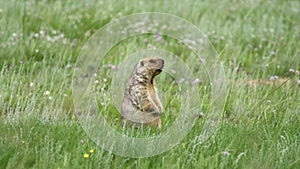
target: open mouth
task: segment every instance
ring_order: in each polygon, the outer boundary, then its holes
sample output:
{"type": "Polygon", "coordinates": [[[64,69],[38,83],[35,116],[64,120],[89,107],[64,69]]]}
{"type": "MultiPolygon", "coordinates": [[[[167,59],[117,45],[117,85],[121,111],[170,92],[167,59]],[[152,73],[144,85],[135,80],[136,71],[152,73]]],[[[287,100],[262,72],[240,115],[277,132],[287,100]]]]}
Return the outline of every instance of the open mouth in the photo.
{"type": "Polygon", "coordinates": [[[162,71],[162,69],[159,69],[155,70],[154,76],[155,75],[157,75],[161,73],[162,71]]]}
{"type": "Polygon", "coordinates": [[[151,79],[151,83],[153,83],[153,80],[155,76],[159,75],[162,71],[162,69],[159,69],[155,70],[155,71],[152,76],[151,79]]]}

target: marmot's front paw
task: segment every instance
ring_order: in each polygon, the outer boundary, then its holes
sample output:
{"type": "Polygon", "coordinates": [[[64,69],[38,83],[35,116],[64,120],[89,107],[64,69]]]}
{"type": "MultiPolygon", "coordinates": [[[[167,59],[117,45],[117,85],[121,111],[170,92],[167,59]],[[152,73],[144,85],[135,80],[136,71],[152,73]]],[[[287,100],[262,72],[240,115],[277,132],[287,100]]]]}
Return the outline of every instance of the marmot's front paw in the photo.
{"type": "Polygon", "coordinates": [[[151,101],[150,103],[149,101],[147,102],[142,103],[141,111],[146,112],[147,112],[151,109],[152,109],[151,101]]]}

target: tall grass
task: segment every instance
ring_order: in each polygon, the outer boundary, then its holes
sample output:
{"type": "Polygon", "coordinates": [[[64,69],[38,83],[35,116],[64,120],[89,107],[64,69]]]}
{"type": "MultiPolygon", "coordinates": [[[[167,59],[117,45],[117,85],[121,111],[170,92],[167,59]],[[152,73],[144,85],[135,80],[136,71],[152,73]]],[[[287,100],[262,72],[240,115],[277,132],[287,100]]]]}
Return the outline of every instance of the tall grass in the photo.
{"type": "MultiPolygon", "coordinates": [[[[299,132],[300,116],[300,81],[300,56],[300,22],[299,15],[300,3],[296,1],[202,1],[172,2],[158,1],[151,2],[133,0],[119,1],[46,1],[0,1],[0,168],[300,168],[300,136],[299,132]],[[229,83],[228,96],[220,129],[204,143],[199,142],[202,129],[202,118],[198,119],[190,132],[180,143],[170,150],[156,156],[145,158],[129,158],[112,154],[98,147],[88,136],[82,128],[73,107],[72,92],[72,77],[75,63],[82,46],[94,32],[113,19],[130,14],[149,11],[170,13],[182,17],[196,25],[206,34],[220,54],[220,60],[224,62],[229,83]],[[287,83],[274,80],[273,85],[262,83],[248,85],[248,81],[255,79],[267,80],[272,76],[277,76],[281,79],[289,78],[287,83]],[[89,154],[89,158],[84,158],[84,154],[89,154]]],[[[121,56],[136,51],[137,44],[146,43],[140,39],[133,37],[111,51],[110,55],[121,56]]],[[[170,114],[181,103],[173,99],[177,92],[176,85],[159,84],[159,90],[168,91],[164,97],[166,103],[176,104],[168,108],[170,114]]],[[[104,109],[112,126],[119,130],[118,112],[104,103],[104,109]]],[[[120,57],[108,57],[107,64],[119,65],[120,57]]],[[[106,87],[103,79],[112,78],[108,76],[98,75],[99,85],[106,87]]],[[[172,125],[173,116],[168,114],[162,119],[172,125]]],[[[181,52],[175,45],[167,50],[181,52]]],[[[155,44],[155,38],[149,34],[148,39],[155,44]]],[[[160,80],[165,79],[170,80],[167,76],[162,76],[160,80]]],[[[194,61],[186,59],[187,64],[194,61]]]]}

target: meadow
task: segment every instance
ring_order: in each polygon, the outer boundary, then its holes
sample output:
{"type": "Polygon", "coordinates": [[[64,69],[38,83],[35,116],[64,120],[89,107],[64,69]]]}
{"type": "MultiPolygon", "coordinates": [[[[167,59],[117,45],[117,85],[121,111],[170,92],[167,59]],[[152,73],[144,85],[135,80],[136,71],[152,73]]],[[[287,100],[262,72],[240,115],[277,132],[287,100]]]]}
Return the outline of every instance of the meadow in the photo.
{"type": "MultiPolygon", "coordinates": [[[[275,1],[254,0],[238,1],[234,0],[210,1],[184,1],[172,2],[160,0],[151,2],[134,0],[117,1],[41,0],[32,0],[8,1],[0,0],[0,169],[9,168],[136,168],[255,168],[259,169],[276,168],[300,168],[300,34],[300,2],[279,0],[275,1]],[[79,114],[74,108],[72,81],[77,60],[84,45],[98,30],[116,18],[142,12],[158,12],[171,14],[185,19],[199,28],[208,38],[218,54],[218,59],[224,66],[227,84],[225,103],[221,116],[216,117],[221,121],[216,131],[203,142],[199,141],[210,106],[210,89],[204,86],[211,83],[204,78],[199,77],[203,82],[198,84],[198,79],[193,80],[200,98],[195,102],[201,104],[199,112],[202,117],[196,120],[188,134],[173,148],[158,155],[142,158],[123,157],[102,149],[86,132],[79,120],[79,114]]],[[[104,93],[113,83],[114,77],[110,74],[120,69],[124,58],[141,48],[161,47],[180,56],[187,66],[195,62],[192,52],[172,38],[149,33],[141,37],[134,37],[124,40],[109,51],[105,60],[99,64],[99,72],[96,72],[95,89],[98,95],[99,111],[107,120],[112,128],[121,132],[118,110],[104,93]]],[[[175,122],[182,103],[178,86],[165,72],[157,80],[166,111],[162,118],[165,124],[161,132],[154,129],[141,129],[127,132],[133,137],[150,137],[164,132],[175,122]]]]}

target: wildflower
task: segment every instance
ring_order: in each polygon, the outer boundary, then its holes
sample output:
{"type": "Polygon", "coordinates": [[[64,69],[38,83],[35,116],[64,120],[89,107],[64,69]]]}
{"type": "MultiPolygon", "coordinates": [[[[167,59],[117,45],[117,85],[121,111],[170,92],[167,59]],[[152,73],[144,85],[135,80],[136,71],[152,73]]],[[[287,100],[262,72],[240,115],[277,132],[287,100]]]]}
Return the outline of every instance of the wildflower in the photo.
{"type": "Polygon", "coordinates": [[[84,158],[89,158],[90,155],[86,153],[84,154],[84,158]]]}
{"type": "Polygon", "coordinates": [[[157,41],[159,42],[162,41],[162,36],[159,34],[155,34],[156,40],[157,41]]]}
{"type": "Polygon", "coordinates": [[[269,64],[265,64],[264,67],[267,68],[269,67],[269,64]]]}
{"type": "Polygon", "coordinates": [[[83,144],[84,142],[84,140],[80,140],[80,143],[83,144]]]}
{"type": "Polygon", "coordinates": [[[110,67],[113,71],[114,70],[117,68],[115,65],[111,64],[110,63],[110,67]]]}
{"type": "Polygon", "coordinates": [[[290,67],[289,72],[294,73],[295,71],[295,69],[291,68],[290,67]]]}
{"type": "Polygon", "coordinates": [[[227,151],[225,151],[222,153],[226,156],[229,156],[231,154],[227,151]]]}
{"type": "Polygon", "coordinates": [[[51,40],[52,42],[52,38],[50,36],[46,36],[46,41],[50,42],[51,40]]]}
{"type": "Polygon", "coordinates": [[[94,149],[92,149],[88,152],[93,153],[94,153],[94,149]]]}
{"type": "Polygon", "coordinates": [[[42,30],[41,29],[39,33],[41,34],[39,35],[44,35],[46,33],[42,30]]]}
{"type": "Polygon", "coordinates": [[[45,95],[50,95],[50,92],[49,91],[45,91],[44,94],[45,95]]]}
{"type": "Polygon", "coordinates": [[[278,79],[279,77],[275,75],[276,76],[271,76],[270,79],[272,81],[274,81],[278,79]]]}
{"type": "Polygon", "coordinates": [[[297,80],[297,83],[300,87],[300,80],[297,80]]]}
{"type": "Polygon", "coordinates": [[[25,141],[23,140],[20,142],[23,144],[25,144],[25,141]]]}
{"type": "Polygon", "coordinates": [[[297,70],[294,72],[298,75],[300,75],[300,72],[297,70]]]}
{"type": "Polygon", "coordinates": [[[271,51],[271,55],[273,56],[277,53],[275,51],[271,51]]]}
{"type": "Polygon", "coordinates": [[[37,34],[36,32],[34,35],[35,38],[38,38],[39,36],[38,32],[37,34]]]}
{"type": "Polygon", "coordinates": [[[48,99],[51,100],[52,98],[52,96],[49,96],[48,99]]]}
{"type": "Polygon", "coordinates": [[[198,113],[196,115],[197,118],[202,118],[206,115],[202,112],[198,113]]]}
{"type": "Polygon", "coordinates": [[[32,87],[33,87],[34,83],[32,82],[30,82],[29,86],[32,87]]]}
{"type": "Polygon", "coordinates": [[[99,84],[99,80],[95,80],[94,82],[95,84],[99,84]]]}
{"type": "Polygon", "coordinates": [[[192,85],[201,84],[203,82],[199,79],[197,78],[191,82],[192,85]]]}
{"type": "Polygon", "coordinates": [[[200,115],[202,118],[205,114],[202,112],[200,112],[199,116],[200,115]]]}

